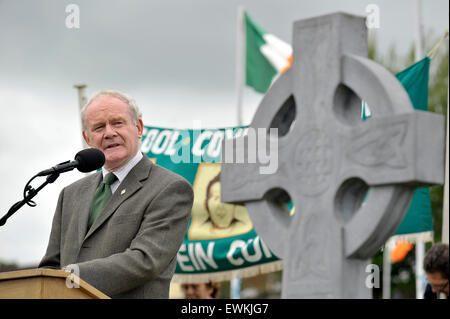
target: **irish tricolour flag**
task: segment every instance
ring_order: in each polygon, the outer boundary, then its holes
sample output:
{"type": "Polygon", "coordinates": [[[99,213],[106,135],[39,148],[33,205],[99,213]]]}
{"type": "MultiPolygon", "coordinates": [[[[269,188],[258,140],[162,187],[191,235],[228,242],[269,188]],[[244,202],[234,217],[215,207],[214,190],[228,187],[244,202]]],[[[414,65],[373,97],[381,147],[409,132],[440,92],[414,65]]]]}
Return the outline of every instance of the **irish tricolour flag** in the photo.
{"type": "Polygon", "coordinates": [[[261,27],[253,22],[247,13],[245,13],[246,45],[246,85],[254,88],[257,92],[264,93],[268,90],[273,80],[291,66],[292,62],[292,49],[290,45],[273,35],[267,32],[261,27]]]}
{"type": "MultiPolygon", "coordinates": [[[[256,91],[262,93],[266,93],[275,79],[292,65],[292,47],[287,43],[273,35],[267,32],[253,21],[245,11],[246,56],[246,85],[250,86],[256,91]]],[[[365,120],[371,117],[371,112],[369,107],[365,101],[362,101],[361,110],[361,118],[365,120]]]]}

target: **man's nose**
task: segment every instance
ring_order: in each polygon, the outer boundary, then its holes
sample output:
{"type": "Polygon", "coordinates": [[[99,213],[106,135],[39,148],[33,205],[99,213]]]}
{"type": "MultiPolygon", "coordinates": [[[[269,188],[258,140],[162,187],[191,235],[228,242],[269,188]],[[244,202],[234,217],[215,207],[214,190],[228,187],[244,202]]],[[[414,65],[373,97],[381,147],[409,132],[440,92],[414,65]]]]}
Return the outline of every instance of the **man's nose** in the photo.
{"type": "Polygon", "coordinates": [[[111,125],[107,124],[105,127],[105,137],[112,137],[116,135],[116,131],[114,129],[111,125]]]}

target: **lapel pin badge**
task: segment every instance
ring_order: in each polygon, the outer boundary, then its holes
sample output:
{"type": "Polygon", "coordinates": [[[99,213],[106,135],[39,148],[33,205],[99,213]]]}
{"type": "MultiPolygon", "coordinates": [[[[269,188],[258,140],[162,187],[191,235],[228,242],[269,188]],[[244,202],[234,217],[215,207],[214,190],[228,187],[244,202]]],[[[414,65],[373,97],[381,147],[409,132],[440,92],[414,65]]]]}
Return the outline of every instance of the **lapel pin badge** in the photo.
{"type": "Polygon", "coordinates": [[[121,195],[124,195],[126,191],[126,189],[124,189],[121,191],[121,195]]]}

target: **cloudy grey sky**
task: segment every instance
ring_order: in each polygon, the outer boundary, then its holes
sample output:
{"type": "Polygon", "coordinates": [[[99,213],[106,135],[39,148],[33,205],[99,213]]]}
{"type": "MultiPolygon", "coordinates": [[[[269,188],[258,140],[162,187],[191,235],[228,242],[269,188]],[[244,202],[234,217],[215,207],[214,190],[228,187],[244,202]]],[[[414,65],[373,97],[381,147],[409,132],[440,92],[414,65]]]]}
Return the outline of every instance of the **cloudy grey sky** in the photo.
{"type": "MultiPolygon", "coordinates": [[[[191,128],[194,121],[201,121],[203,127],[236,126],[235,85],[236,14],[238,5],[244,6],[255,21],[268,31],[291,43],[293,21],[338,11],[364,15],[367,4],[376,3],[380,9],[380,29],[375,31],[382,53],[394,42],[399,53],[405,53],[414,40],[415,0],[382,1],[368,0],[320,0],[316,1],[288,0],[162,0],[154,1],[134,0],[110,1],[0,0],[0,105],[2,113],[2,124],[0,128],[0,174],[2,181],[0,188],[0,216],[4,215],[12,204],[21,199],[24,184],[37,172],[73,157],[81,148],[81,139],[77,95],[73,85],[81,82],[86,83],[89,96],[102,89],[116,89],[127,93],[136,99],[143,112],[145,125],[178,128],[191,128]],[[67,14],[64,9],[71,3],[78,4],[80,11],[80,29],[68,29],[65,24],[67,14]]],[[[48,186],[36,197],[37,208],[23,207],[0,230],[0,260],[15,262],[25,265],[37,263],[44,254],[58,195],[62,188],[83,175],[74,171],[62,175],[55,183],[48,186]]],[[[446,0],[432,0],[422,2],[424,31],[439,36],[448,28],[448,4],[446,0]]],[[[246,89],[244,100],[244,123],[249,124],[260,97],[246,89]]],[[[37,186],[44,180],[38,180],[33,186],[37,186]]]]}

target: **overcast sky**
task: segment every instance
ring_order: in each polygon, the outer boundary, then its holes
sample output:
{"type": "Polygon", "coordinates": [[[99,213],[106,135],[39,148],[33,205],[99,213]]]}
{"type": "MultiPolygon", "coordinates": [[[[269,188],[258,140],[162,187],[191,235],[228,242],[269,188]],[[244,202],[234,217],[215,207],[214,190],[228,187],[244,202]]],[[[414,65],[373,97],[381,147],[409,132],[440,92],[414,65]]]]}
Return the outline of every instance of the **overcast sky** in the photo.
{"type": "MultiPolygon", "coordinates": [[[[343,11],[359,15],[366,15],[365,9],[368,4],[377,4],[380,9],[380,28],[375,31],[381,52],[385,52],[394,42],[399,53],[405,53],[414,40],[415,0],[388,1],[334,0],[311,1],[291,0],[266,0],[238,1],[234,0],[88,1],[75,0],[69,1],[43,0],[30,1],[0,0],[0,105],[2,112],[0,131],[0,174],[2,181],[0,196],[0,216],[4,215],[15,202],[21,199],[24,185],[35,173],[72,158],[82,148],[77,93],[72,85],[86,82],[88,97],[102,89],[117,89],[134,97],[142,110],[145,125],[178,128],[191,128],[194,121],[201,121],[203,127],[214,127],[236,126],[235,87],[236,12],[239,5],[243,5],[255,21],[271,33],[291,43],[293,21],[339,11],[343,11]],[[80,10],[80,29],[67,28],[65,22],[67,16],[66,5],[76,3],[80,10]]],[[[57,198],[61,188],[83,176],[78,171],[62,174],[55,183],[48,186],[35,197],[37,208],[25,206],[9,219],[6,225],[0,228],[0,261],[16,262],[22,265],[37,264],[45,252],[57,198]]],[[[425,34],[441,35],[448,27],[448,4],[446,0],[432,0],[422,2],[422,15],[425,34]]],[[[250,122],[260,97],[246,89],[244,101],[244,125],[250,122]]],[[[36,187],[42,183],[42,179],[32,184],[36,187]]]]}

